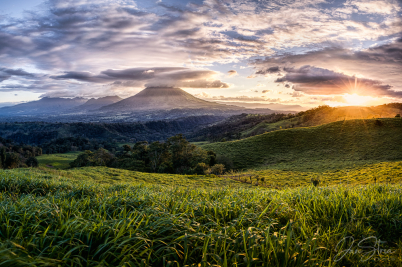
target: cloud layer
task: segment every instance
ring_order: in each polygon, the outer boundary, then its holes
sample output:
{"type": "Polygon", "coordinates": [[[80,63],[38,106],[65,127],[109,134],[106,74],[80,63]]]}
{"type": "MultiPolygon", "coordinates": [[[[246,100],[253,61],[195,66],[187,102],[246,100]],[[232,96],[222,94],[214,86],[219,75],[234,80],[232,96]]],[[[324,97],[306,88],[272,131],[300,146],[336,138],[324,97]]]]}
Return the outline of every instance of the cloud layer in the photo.
{"type": "Polygon", "coordinates": [[[0,92],[27,91],[39,93],[48,96],[99,96],[117,93],[127,96],[147,86],[168,86],[218,89],[232,87],[240,94],[240,86],[252,87],[253,78],[270,77],[272,82],[264,82],[268,90],[280,82],[285,88],[311,95],[321,94],[330,95],[348,92],[350,84],[357,84],[361,94],[400,98],[402,89],[400,75],[402,67],[402,37],[401,2],[396,0],[302,0],[298,1],[288,0],[263,1],[249,0],[145,1],[79,0],[48,0],[39,9],[27,11],[23,18],[19,19],[0,14],[0,92]],[[246,73],[245,68],[248,63],[255,68],[254,74],[246,73]],[[230,87],[225,78],[238,83],[230,87]]]}

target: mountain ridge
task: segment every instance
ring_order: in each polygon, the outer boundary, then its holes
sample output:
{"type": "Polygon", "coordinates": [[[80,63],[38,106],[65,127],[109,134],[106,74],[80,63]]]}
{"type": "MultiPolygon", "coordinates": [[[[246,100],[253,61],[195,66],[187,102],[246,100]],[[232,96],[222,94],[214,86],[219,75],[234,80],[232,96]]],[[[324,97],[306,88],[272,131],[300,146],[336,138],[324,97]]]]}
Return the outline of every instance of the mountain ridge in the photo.
{"type": "Polygon", "coordinates": [[[135,95],[110,105],[100,108],[101,111],[132,111],[155,110],[169,110],[181,108],[194,109],[206,108],[229,109],[242,109],[239,107],[225,105],[200,99],[190,94],[179,88],[169,87],[148,87],[135,95]]]}

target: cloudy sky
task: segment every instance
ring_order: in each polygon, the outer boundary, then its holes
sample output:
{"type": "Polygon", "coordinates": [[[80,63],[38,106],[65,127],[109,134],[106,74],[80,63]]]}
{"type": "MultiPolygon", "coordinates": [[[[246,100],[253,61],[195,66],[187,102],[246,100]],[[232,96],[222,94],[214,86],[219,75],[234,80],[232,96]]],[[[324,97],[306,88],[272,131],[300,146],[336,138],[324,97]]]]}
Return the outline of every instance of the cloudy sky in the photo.
{"type": "Polygon", "coordinates": [[[42,97],[98,97],[110,95],[131,96],[148,86],[176,86],[202,99],[235,102],[288,104],[309,107],[325,104],[334,106],[355,104],[372,105],[390,102],[402,102],[402,0],[183,0],[47,0],[0,0],[0,105],[38,99],[42,97]]]}

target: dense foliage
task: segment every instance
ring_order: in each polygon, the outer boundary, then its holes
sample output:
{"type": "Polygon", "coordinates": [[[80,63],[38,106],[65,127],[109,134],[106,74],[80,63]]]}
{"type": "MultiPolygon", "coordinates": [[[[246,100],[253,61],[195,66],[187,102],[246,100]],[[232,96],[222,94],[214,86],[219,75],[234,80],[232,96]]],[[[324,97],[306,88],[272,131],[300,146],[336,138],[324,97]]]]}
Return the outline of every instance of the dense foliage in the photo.
{"type": "Polygon", "coordinates": [[[183,186],[179,187],[144,184],[130,184],[102,185],[84,180],[70,181],[57,175],[40,178],[34,173],[19,173],[14,171],[0,171],[0,262],[8,266],[232,266],[400,266],[402,262],[401,243],[402,189],[400,185],[375,185],[355,187],[346,186],[326,187],[306,187],[280,191],[255,188],[190,188],[185,185],[186,179],[182,178],[183,186]],[[355,251],[359,248],[361,252],[339,254],[350,246],[355,251]],[[357,245],[367,237],[376,237],[366,241],[363,248],[357,245]],[[342,241],[347,237],[353,237],[355,242],[347,242],[342,241]],[[376,251],[372,253],[375,242],[381,240],[376,251]]]}
{"type": "MultiPolygon", "coordinates": [[[[0,123],[0,136],[11,139],[17,142],[33,145],[41,145],[45,144],[58,146],[54,140],[66,140],[71,137],[78,138],[87,139],[92,142],[96,141],[100,143],[105,141],[115,143],[117,142],[160,141],[176,134],[189,132],[201,126],[220,121],[224,117],[214,116],[191,116],[173,120],[124,123],[56,123],[34,122],[16,122],[0,123]]],[[[57,151],[57,148],[50,148],[57,151]]]]}
{"type": "Polygon", "coordinates": [[[5,139],[0,137],[0,168],[6,169],[10,169],[22,167],[38,167],[38,162],[35,157],[42,155],[42,149],[38,147],[32,147],[34,146],[15,144],[11,139],[5,139]]]}
{"type": "Polygon", "coordinates": [[[209,173],[214,173],[221,174],[224,170],[223,164],[216,164],[216,154],[211,151],[207,151],[195,145],[190,143],[180,134],[175,136],[168,138],[166,142],[162,142],[156,141],[150,144],[145,141],[135,143],[131,148],[128,144],[123,146],[123,151],[119,152],[115,155],[101,148],[94,152],[86,151],[78,156],[70,165],[72,167],[97,166],[106,166],[131,170],[161,173],[176,173],[185,174],[196,173],[200,174],[209,173]]]}
{"type": "Polygon", "coordinates": [[[58,138],[46,143],[41,145],[44,154],[64,153],[72,151],[82,151],[89,150],[93,151],[102,148],[113,152],[118,149],[118,144],[112,141],[103,141],[89,140],[88,138],[78,137],[66,137],[64,138],[58,138]]]}

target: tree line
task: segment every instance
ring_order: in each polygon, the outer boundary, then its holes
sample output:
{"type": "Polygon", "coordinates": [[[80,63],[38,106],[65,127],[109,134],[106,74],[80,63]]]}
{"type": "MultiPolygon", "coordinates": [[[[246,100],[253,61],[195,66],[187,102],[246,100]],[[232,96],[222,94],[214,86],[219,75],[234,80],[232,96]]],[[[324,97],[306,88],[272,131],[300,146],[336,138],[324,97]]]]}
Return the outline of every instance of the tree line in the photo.
{"type": "Polygon", "coordinates": [[[124,145],[122,150],[114,154],[102,148],[94,152],[88,150],[78,156],[77,159],[70,163],[70,167],[101,166],[126,169],[135,171],[159,173],[194,174],[222,174],[225,170],[224,164],[218,164],[216,154],[212,151],[205,150],[187,141],[181,133],[169,138],[164,142],[157,141],[150,143],[144,141],[135,143],[134,146],[124,145]]]}
{"type": "Polygon", "coordinates": [[[15,144],[11,139],[5,139],[0,137],[0,169],[10,169],[22,167],[38,167],[38,162],[36,157],[42,155],[42,148],[38,147],[26,145],[21,145],[15,144]]]}

